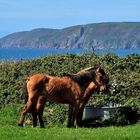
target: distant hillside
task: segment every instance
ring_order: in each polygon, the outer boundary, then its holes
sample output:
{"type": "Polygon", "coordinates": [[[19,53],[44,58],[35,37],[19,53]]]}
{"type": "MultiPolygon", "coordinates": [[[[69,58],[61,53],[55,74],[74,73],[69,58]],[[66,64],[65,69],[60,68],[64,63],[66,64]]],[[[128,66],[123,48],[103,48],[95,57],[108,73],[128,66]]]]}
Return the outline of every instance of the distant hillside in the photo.
{"type": "Polygon", "coordinates": [[[127,22],[117,23],[114,22],[110,23],[100,23],[94,24],[80,25],[66,28],[62,29],[48,29],[44,28],[36,29],[29,31],[20,32],[14,33],[0,39],[0,47],[7,47],[5,48],[11,47],[15,47],[24,48],[28,47],[39,48],[84,48],[105,49],[112,49],[110,48],[119,49],[140,49],[140,22],[127,22]]]}

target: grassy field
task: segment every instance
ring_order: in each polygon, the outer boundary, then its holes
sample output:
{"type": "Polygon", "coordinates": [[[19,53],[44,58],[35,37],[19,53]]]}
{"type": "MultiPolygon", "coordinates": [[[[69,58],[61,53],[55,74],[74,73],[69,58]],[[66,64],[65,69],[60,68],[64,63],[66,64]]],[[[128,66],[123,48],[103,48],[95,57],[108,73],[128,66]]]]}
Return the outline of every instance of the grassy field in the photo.
{"type": "Polygon", "coordinates": [[[89,140],[93,139],[96,140],[140,140],[140,123],[139,123],[132,125],[120,127],[112,126],[108,127],[88,128],[79,128],[77,129],[73,128],[69,129],[64,126],[57,126],[47,127],[44,129],[39,128],[39,126],[36,128],[32,128],[30,125],[23,128],[18,127],[17,125],[20,112],[16,109],[14,109],[18,107],[13,105],[14,106],[10,107],[9,106],[6,108],[0,109],[0,140],[9,140],[7,139],[14,140],[47,140],[45,139],[57,140],[61,139],[61,140],[65,139],[66,140],[89,140]]]}
{"type": "Polygon", "coordinates": [[[0,126],[0,139],[3,140],[8,140],[6,139],[15,140],[36,140],[57,139],[55,140],[59,139],[64,140],[62,139],[68,140],[66,139],[73,140],[92,140],[90,139],[99,140],[140,140],[140,124],[132,125],[134,126],[117,127],[113,127],[95,128],[84,128],[72,129],[56,127],[47,128],[43,129],[39,128],[20,128],[17,126],[13,126],[6,124],[8,125],[2,126],[0,126]]]}

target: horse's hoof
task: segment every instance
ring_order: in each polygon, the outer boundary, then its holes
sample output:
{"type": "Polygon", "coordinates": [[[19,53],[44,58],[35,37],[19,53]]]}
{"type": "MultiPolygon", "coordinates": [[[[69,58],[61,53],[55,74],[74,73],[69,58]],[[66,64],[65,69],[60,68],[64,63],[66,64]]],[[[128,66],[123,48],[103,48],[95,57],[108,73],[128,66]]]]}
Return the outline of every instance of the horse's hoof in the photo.
{"type": "Polygon", "coordinates": [[[19,122],[18,126],[23,127],[23,124],[20,124],[19,122]]]}

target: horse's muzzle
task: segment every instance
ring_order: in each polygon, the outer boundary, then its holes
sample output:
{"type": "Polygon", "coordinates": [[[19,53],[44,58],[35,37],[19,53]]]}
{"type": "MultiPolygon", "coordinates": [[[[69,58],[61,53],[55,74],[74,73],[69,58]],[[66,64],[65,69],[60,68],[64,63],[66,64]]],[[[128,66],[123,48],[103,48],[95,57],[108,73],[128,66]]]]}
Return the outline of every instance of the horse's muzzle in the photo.
{"type": "Polygon", "coordinates": [[[106,86],[101,86],[100,88],[100,92],[103,92],[108,90],[107,86],[105,85],[106,86]]]}

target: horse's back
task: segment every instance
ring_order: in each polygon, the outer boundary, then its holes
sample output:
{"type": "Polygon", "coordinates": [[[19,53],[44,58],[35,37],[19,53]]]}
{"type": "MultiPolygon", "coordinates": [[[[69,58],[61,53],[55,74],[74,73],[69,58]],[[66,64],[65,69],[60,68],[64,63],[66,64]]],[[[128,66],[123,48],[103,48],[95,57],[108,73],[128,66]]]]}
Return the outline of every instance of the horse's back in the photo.
{"type": "Polygon", "coordinates": [[[28,81],[35,83],[37,83],[44,80],[45,79],[47,75],[45,74],[35,74],[35,75],[28,77],[27,80],[28,81]]]}

